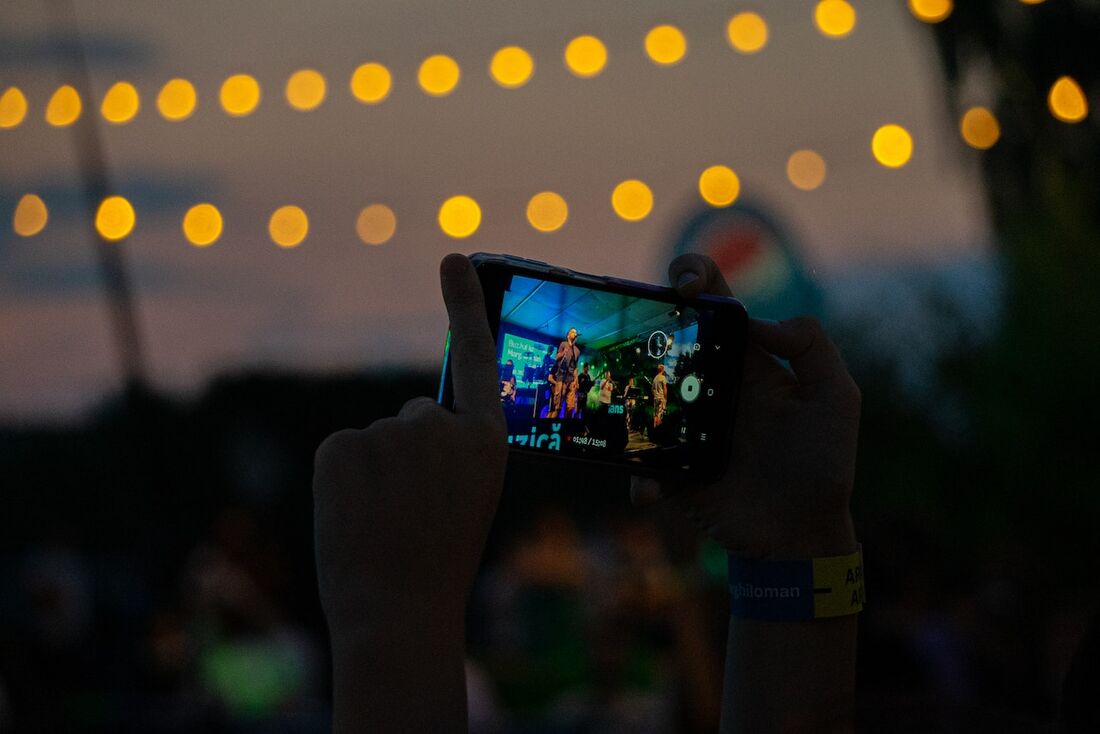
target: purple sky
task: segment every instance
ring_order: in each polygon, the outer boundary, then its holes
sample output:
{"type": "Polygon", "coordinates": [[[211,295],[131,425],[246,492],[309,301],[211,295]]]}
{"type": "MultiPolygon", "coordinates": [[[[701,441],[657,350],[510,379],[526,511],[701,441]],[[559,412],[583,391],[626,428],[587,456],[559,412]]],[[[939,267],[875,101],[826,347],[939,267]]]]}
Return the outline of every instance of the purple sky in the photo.
{"type": "MultiPolygon", "coordinates": [[[[191,391],[221,369],[251,365],[320,369],[435,363],[446,326],[436,280],[436,262],[448,251],[507,251],[589,271],[649,280],[660,278],[671,238],[684,217],[697,210],[696,176],[710,164],[725,163],[739,172],[744,196],[781,212],[804,246],[806,260],[823,276],[883,262],[947,261],[983,251],[990,238],[976,167],[979,154],[964,147],[945,113],[929,31],[896,2],[857,2],[860,23],[846,40],[826,39],[812,26],[812,2],[759,3],[772,32],[768,47],[751,57],[732,52],[725,39],[725,23],[746,3],[605,1],[443,3],[408,0],[315,3],[199,1],[140,5],[119,0],[77,2],[82,31],[93,43],[92,76],[97,96],[119,78],[134,82],[142,96],[143,111],[128,125],[101,129],[112,175],[122,188],[144,181],[148,200],[125,250],[132,266],[153,383],[172,390],[191,391]],[[444,236],[434,221],[441,201],[459,192],[477,198],[485,215],[479,232],[461,243],[444,236]],[[517,90],[500,89],[485,71],[493,51],[509,43],[527,47],[537,65],[530,83],[517,90]],[[588,80],[575,79],[560,61],[566,41],[585,32],[605,41],[611,58],[603,74],[588,80]],[[915,138],[915,157],[901,170],[883,169],[869,154],[874,129],[891,121],[907,126],[915,138]],[[154,111],[155,90],[173,75],[191,78],[200,93],[198,111],[186,122],[167,123],[154,111]],[[179,230],[182,214],[198,201],[213,201],[227,219],[222,239],[203,251],[187,244],[179,230]],[[242,71],[257,77],[264,97],[253,116],[231,120],[217,106],[217,90],[223,78],[242,71]],[[282,251],[269,241],[265,227],[271,211],[288,202],[304,207],[311,219],[310,237],[296,250],[282,251]],[[394,72],[394,90],[381,106],[363,107],[346,90],[355,65],[380,60],[394,72]],[[281,93],[288,74],[301,67],[317,68],[329,79],[328,99],[307,114],[289,109],[281,93]],[[447,52],[462,66],[463,80],[449,97],[429,98],[414,83],[420,59],[447,52]],[[654,212],[641,223],[619,221],[609,206],[611,188],[625,178],[642,178],[655,192],[654,212]],[[678,66],[658,69],[642,52],[644,33],[664,21],[683,29],[690,51],[678,66]],[[539,234],[523,218],[529,196],[548,188],[566,197],[570,221],[557,233],[539,234]],[[382,247],[366,247],[354,235],[358,209],[379,200],[397,212],[397,234],[382,247]],[[816,192],[798,191],[784,176],[787,155],[804,146],[818,150],[828,163],[828,179],[816,192]],[[135,60],[108,53],[112,44],[139,49],[135,60]]],[[[73,416],[118,384],[110,336],[92,264],[88,220],[79,210],[58,205],[45,232],[26,240],[10,233],[11,208],[22,193],[71,190],[78,185],[72,131],[52,129],[41,120],[45,101],[64,77],[56,63],[26,51],[48,30],[40,1],[6,0],[0,10],[0,90],[17,84],[31,100],[26,122],[0,135],[0,417],[73,416]]]]}

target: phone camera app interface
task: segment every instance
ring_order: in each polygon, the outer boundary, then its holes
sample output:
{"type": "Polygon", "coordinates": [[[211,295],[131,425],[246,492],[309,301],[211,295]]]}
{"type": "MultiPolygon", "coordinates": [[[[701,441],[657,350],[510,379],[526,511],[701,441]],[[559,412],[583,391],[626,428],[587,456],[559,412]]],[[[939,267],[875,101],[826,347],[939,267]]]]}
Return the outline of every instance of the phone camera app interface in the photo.
{"type": "Polygon", "coordinates": [[[694,410],[706,396],[707,380],[703,372],[699,312],[691,307],[515,275],[504,295],[497,342],[500,394],[508,425],[508,443],[542,451],[648,463],[685,464],[687,443],[700,438],[691,430],[697,421],[694,410]]]}

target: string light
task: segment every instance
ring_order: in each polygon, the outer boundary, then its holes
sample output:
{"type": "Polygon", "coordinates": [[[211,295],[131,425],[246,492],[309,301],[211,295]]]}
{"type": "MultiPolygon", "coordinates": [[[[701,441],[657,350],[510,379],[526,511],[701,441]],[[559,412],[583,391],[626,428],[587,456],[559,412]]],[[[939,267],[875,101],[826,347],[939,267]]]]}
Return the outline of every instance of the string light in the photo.
{"type": "Polygon", "coordinates": [[[206,247],[214,243],[220,238],[223,228],[223,220],[220,212],[214,205],[207,203],[200,203],[190,208],[185,215],[182,224],[182,228],[185,236],[189,242],[197,247],[206,247]]]}
{"type": "Polygon", "coordinates": [[[482,216],[480,207],[474,199],[465,195],[458,195],[449,198],[443,203],[439,211],[438,220],[440,226],[444,233],[454,238],[459,239],[468,237],[476,232],[480,225],[482,216]]]}
{"type": "Polygon", "coordinates": [[[135,117],[140,109],[140,97],[134,85],[125,81],[119,81],[110,87],[105,95],[101,105],[101,114],[105,120],[113,124],[119,125],[127,123],[135,117]]]}
{"type": "Polygon", "coordinates": [[[123,239],[131,233],[136,223],[136,217],[134,209],[130,202],[123,196],[110,196],[103,200],[97,210],[95,218],[95,228],[102,238],[109,241],[118,241],[123,239]]]}
{"type": "Polygon", "coordinates": [[[0,97],[0,129],[14,128],[24,120],[27,112],[27,99],[18,87],[9,87],[0,97]]]}
{"type": "Polygon", "coordinates": [[[932,24],[941,22],[947,18],[953,12],[953,4],[952,0],[908,0],[908,6],[911,13],[914,17],[923,22],[932,24]]]}
{"type": "Polygon", "coordinates": [[[752,12],[742,12],[732,17],[727,26],[727,37],[731,46],[740,53],[749,54],[755,53],[763,49],[768,42],[769,34],[767,23],[759,14],[752,12]]]}
{"type": "Polygon", "coordinates": [[[350,81],[350,88],[353,95],[356,99],[365,104],[376,104],[385,100],[389,95],[392,84],[392,76],[387,67],[377,62],[369,62],[361,65],[354,71],[350,81]]]}
{"type": "Polygon", "coordinates": [[[255,78],[247,74],[237,74],[229,77],[222,83],[219,93],[219,100],[224,112],[233,117],[242,117],[250,115],[257,107],[261,100],[262,95],[260,86],[255,78]]]}
{"type": "Polygon", "coordinates": [[[189,80],[176,78],[167,82],[160,91],[157,98],[157,106],[160,113],[167,121],[183,121],[190,117],[193,113],[197,103],[197,95],[194,87],[189,80]]]}
{"type": "Polygon", "coordinates": [[[79,94],[75,88],[70,85],[63,85],[56,90],[51,97],[46,108],[45,117],[48,124],[55,127],[66,127],[74,123],[79,117],[82,111],[82,102],[79,94]]]}
{"type": "Polygon", "coordinates": [[[983,107],[972,107],[965,112],[960,121],[960,132],[965,142],[973,148],[984,150],[992,147],[1000,137],[1000,127],[998,121],[991,111],[983,107]]]}
{"type": "Polygon", "coordinates": [[[740,180],[736,173],[729,167],[722,165],[714,165],[703,171],[699,178],[698,187],[700,194],[704,201],[712,206],[719,207],[729,206],[736,200],[740,192],[740,180]]]}
{"type": "Polygon", "coordinates": [[[303,209],[294,205],[285,205],[275,210],[269,220],[268,228],[269,234],[273,242],[282,248],[287,249],[297,247],[308,236],[309,225],[308,218],[303,209]]]}
{"type": "Polygon", "coordinates": [[[529,223],[536,231],[547,233],[557,231],[565,224],[568,218],[568,206],[564,198],[555,192],[545,191],[537,194],[531,198],[527,206],[526,215],[529,223]]]}
{"type": "Polygon", "coordinates": [[[1062,76],[1052,86],[1048,95],[1048,107],[1053,116],[1060,121],[1068,123],[1076,123],[1082,121],[1088,115],[1088,107],[1087,100],[1080,86],[1072,77],[1062,76]]]}
{"type": "Polygon", "coordinates": [[[571,40],[565,49],[564,58],[567,68],[576,76],[580,78],[591,78],[602,72],[606,65],[608,57],[607,49],[600,39],[592,35],[582,35],[571,40]]]}
{"type": "Polygon", "coordinates": [[[311,111],[322,105],[327,93],[327,84],[323,74],[313,69],[302,69],[293,73],[289,78],[286,85],[285,94],[288,104],[294,109],[300,111],[311,111]]]}
{"type": "Polygon", "coordinates": [[[36,235],[44,229],[48,221],[48,210],[44,201],[38,196],[34,194],[26,194],[18,201],[13,217],[12,227],[16,234],[23,237],[30,237],[36,235]]]}
{"type": "Polygon", "coordinates": [[[647,55],[656,64],[662,66],[671,66],[681,62],[687,51],[687,42],[685,36],[679,28],[671,25],[659,25],[650,30],[646,35],[644,44],[647,55]]]}
{"type": "Polygon", "coordinates": [[[806,191],[814,190],[822,185],[826,177],[826,165],[822,156],[812,149],[802,149],[796,151],[789,156],[786,168],[787,176],[792,185],[801,190],[806,191]]]}
{"type": "Polygon", "coordinates": [[[421,64],[418,71],[418,82],[423,91],[431,96],[440,97],[448,95],[454,90],[460,81],[461,73],[460,68],[456,61],[450,57],[442,54],[436,54],[425,59],[421,64]]]}
{"type": "Polygon", "coordinates": [[[365,244],[378,246],[385,243],[391,239],[396,230],[396,217],[392,209],[383,204],[372,204],[361,210],[356,223],[356,230],[359,237],[365,244]]]}
{"type": "Polygon", "coordinates": [[[619,183],[613,191],[611,199],[613,208],[617,215],[624,220],[633,222],[642,220],[651,212],[653,205],[653,193],[644,182],[636,179],[630,179],[619,183]]]}
{"type": "Polygon", "coordinates": [[[888,124],[877,129],[872,140],[872,151],[875,158],[882,165],[889,168],[900,168],[910,161],[913,150],[913,143],[912,138],[908,131],[900,125],[888,124]]]}
{"type": "Polygon", "coordinates": [[[821,34],[831,38],[843,38],[849,35],[855,27],[857,18],[856,12],[853,6],[845,0],[820,0],[815,7],[814,14],[814,21],[821,34]]]}
{"type": "Polygon", "coordinates": [[[496,51],[490,63],[490,73],[495,82],[502,87],[510,89],[518,88],[527,83],[534,71],[534,63],[529,53],[523,48],[516,46],[509,46],[496,51]]]}

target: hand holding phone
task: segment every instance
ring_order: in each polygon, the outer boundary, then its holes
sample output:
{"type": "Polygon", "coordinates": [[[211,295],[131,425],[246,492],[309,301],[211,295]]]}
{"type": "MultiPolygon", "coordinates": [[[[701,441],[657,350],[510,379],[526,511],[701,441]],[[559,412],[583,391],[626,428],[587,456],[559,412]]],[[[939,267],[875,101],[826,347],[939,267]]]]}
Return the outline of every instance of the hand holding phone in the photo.
{"type": "MultiPolygon", "coordinates": [[[[699,294],[686,298],[673,289],[583,273],[513,256],[478,253],[471,257],[480,278],[491,332],[495,334],[501,400],[508,428],[508,441],[513,451],[614,465],[652,476],[717,479],[726,467],[743,357],[747,313],[733,297],[699,294]]],[[[449,355],[445,360],[439,401],[447,407],[455,402],[449,355]]]]}
{"type": "MultiPolygon", "coordinates": [[[[750,320],[743,381],[733,436],[733,459],[729,470],[715,483],[636,477],[632,484],[632,500],[642,505],[668,495],[730,553],[751,558],[808,558],[853,552],[856,542],[849,509],[854,474],[861,399],[859,391],[834,344],[815,319],[804,317],[781,322],[750,320]],[[789,360],[789,370],[775,358],[789,360]]],[[[684,297],[704,292],[728,294],[730,289],[712,260],[698,255],[684,255],[669,264],[670,280],[684,297]]]]}

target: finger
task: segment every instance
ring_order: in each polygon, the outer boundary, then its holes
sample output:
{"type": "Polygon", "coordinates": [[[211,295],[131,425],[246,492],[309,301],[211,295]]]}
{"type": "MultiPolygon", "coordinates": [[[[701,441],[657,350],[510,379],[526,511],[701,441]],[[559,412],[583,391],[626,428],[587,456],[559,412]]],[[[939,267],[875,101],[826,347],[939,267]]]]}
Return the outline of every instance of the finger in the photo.
{"type": "Polygon", "coordinates": [[[683,297],[693,297],[703,293],[726,296],[732,295],[729,286],[717,265],[708,257],[695,253],[687,253],[677,257],[669,264],[669,282],[683,297]]]}
{"type": "Polygon", "coordinates": [[[406,421],[417,421],[427,417],[440,415],[438,414],[447,412],[433,399],[425,396],[420,396],[407,401],[402,407],[397,416],[406,421]]]}
{"type": "Polygon", "coordinates": [[[829,385],[850,381],[846,367],[837,348],[830,339],[817,319],[809,316],[803,316],[779,322],[749,319],[749,338],[768,352],[788,361],[800,384],[804,386],[829,385]]]}
{"type": "Polygon", "coordinates": [[[452,254],[444,258],[440,267],[441,286],[450,322],[451,374],[455,393],[456,412],[473,414],[499,411],[499,405],[494,342],[489,330],[481,283],[473,267],[464,255],[452,254]]]}

